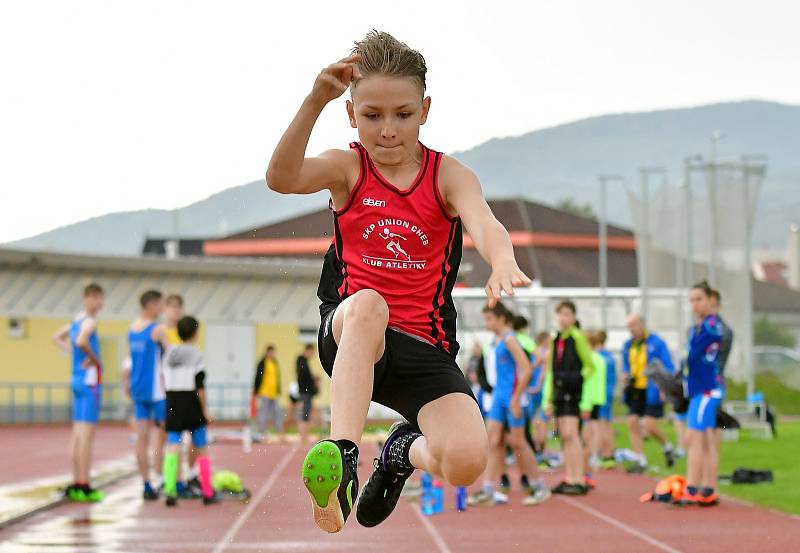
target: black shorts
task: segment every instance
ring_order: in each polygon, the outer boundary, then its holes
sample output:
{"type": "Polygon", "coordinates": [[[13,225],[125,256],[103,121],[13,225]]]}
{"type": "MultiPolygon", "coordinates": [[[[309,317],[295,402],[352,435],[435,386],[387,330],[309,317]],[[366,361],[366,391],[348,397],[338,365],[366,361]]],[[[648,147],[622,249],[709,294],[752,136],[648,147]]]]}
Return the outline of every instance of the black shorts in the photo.
{"type": "Polygon", "coordinates": [[[601,406],[599,405],[594,405],[591,412],[590,416],[590,420],[595,420],[595,421],[600,419],[600,414],[601,406]]]}
{"type": "MultiPolygon", "coordinates": [[[[387,329],[385,336],[385,347],[384,354],[374,367],[374,376],[372,400],[396,411],[412,424],[417,426],[417,416],[422,407],[435,400],[451,393],[464,393],[477,402],[463,373],[452,356],[443,350],[433,345],[392,329],[387,329]]],[[[331,328],[335,307],[323,313],[318,338],[318,348],[320,360],[323,368],[328,375],[332,374],[335,357],[338,349],[331,328]]]]}
{"type": "Polygon", "coordinates": [[[632,416],[660,418],[664,417],[664,408],[663,404],[648,404],[646,389],[631,388],[626,391],[625,403],[628,405],[628,415],[632,416]]]}
{"type": "Polygon", "coordinates": [[[580,417],[579,398],[572,398],[565,400],[553,400],[553,413],[556,418],[560,417],[569,416],[580,417]]]}

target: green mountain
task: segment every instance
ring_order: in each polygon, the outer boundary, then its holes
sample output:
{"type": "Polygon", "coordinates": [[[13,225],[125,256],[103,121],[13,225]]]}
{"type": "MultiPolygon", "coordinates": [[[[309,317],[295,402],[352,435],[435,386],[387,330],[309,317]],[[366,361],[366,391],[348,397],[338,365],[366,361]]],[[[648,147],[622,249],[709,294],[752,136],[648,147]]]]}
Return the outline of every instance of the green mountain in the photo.
{"type": "MultiPolygon", "coordinates": [[[[718,129],[724,136],[717,144],[718,159],[730,159],[745,154],[767,154],[769,167],[756,218],[754,243],[758,246],[783,247],[790,223],[800,220],[800,160],[796,144],[800,138],[800,107],[764,101],[744,101],[679,109],[607,115],[585,119],[513,137],[493,139],[472,149],[452,154],[476,170],[489,197],[525,197],[551,205],[571,198],[579,204],[598,205],[596,174],[611,173],[625,176],[628,186],[638,189],[640,166],[665,166],[672,181],[682,179],[684,157],[692,155],[708,155],[710,134],[718,129]]],[[[204,200],[174,211],[150,210],[109,214],[79,222],[9,244],[21,248],[117,254],[139,253],[146,237],[172,235],[177,225],[181,237],[219,236],[256,227],[324,206],[328,202],[324,193],[307,196],[283,196],[271,192],[259,181],[225,190],[204,200]]],[[[621,186],[610,189],[609,216],[613,222],[630,225],[627,197],[621,186]]]]}

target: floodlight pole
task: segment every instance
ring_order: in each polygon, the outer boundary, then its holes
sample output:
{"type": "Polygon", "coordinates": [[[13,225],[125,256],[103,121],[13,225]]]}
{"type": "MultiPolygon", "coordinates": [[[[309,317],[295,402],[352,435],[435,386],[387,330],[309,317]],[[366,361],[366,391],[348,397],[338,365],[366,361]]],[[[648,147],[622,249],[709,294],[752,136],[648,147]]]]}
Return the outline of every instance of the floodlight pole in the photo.
{"type": "Polygon", "coordinates": [[[607,239],[607,185],[608,181],[615,181],[624,182],[621,177],[614,175],[598,175],[598,179],[600,183],[600,211],[598,225],[599,273],[599,285],[601,292],[601,326],[604,331],[608,328],[607,306],[608,282],[608,263],[607,256],[608,252],[607,239]]]}
{"type": "Polygon", "coordinates": [[[720,131],[716,130],[711,133],[709,138],[710,144],[710,161],[708,165],[709,185],[709,195],[711,226],[711,239],[709,261],[708,278],[709,282],[712,286],[716,286],[716,274],[718,237],[717,222],[718,217],[717,202],[717,176],[716,145],[724,136],[720,131]]]}
{"type": "Polygon", "coordinates": [[[666,170],[662,167],[640,167],[642,194],[642,204],[643,208],[642,227],[642,232],[643,238],[640,250],[641,258],[639,265],[639,277],[641,292],[641,314],[647,322],[649,314],[649,277],[648,264],[650,253],[650,202],[649,179],[649,174],[661,174],[666,176],[666,170]]]}

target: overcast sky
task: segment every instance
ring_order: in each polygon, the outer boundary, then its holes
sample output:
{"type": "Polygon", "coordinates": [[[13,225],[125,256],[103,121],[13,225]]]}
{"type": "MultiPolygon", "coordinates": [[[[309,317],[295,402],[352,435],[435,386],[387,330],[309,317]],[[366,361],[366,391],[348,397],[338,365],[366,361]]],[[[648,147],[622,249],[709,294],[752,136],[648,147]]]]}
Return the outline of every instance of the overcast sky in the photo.
{"type": "MultiPolygon", "coordinates": [[[[645,2],[638,0],[431,2],[310,2],[26,1],[0,3],[0,243],[112,211],[183,206],[226,188],[262,178],[272,149],[322,67],[346,55],[353,42],[372,28],[388,31],[426,56],[432,111],[421,137],[428,145],[447,152],[472,147],[492,137],[514,135],[588,116],[754,98],[800,103],[800,3],[794,1],[684,0],[645,2]]],[[[329,105],[311,138],[310,153],[345,145],[356,136],[346,121],[343,98],[329,105]]]]}

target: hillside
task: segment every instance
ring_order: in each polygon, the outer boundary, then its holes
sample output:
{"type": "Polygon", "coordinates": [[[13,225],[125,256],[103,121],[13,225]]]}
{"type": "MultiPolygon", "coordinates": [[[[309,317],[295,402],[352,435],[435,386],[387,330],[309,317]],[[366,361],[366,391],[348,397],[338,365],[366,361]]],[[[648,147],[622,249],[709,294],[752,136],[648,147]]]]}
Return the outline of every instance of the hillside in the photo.
{"type": "MultiPolygon", "coordinates": [[[[800,139],[800,107],[760,101],[746,101],[650,112],[604,115],[535,131],[520,136],[493,139],[470,150],[452,154],[476,170],[489,197],[524,197],[551,204],[567,198],[594,205],[597,201],[597,173],[613,173],[625,176],[629,186],[638,186],[638,167],[658,165],[667,167],[671,180],[682,178],[682,160],[688,155],[708,155],[710,132],[720,130],[725,136],[718,144],[718,158],[723,159],[754,153],[769,155],[769,168],[756,219],[754,243],[758,246],[781,247],[785,245],[789,224],[800,219],[800,158],[795,145],[800,139]]],[[[78,248],[95,253],[138,253],[146,236],[173,235],[177,220],[180,235],[187,237],[220,236],[282,219],[325,205],[325,194],[297,197],[283,196],[266,191],[262,181],[231,188],[173,212],[161,209],[109,214],[83,221],[15,242],[13,246],[35,249],[74,251],[78,248]]],[[[609,204],[611,221],[630,225],[627,200],[622,189],[610,192],[617,195],[609,204]]]]}

